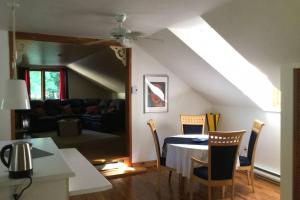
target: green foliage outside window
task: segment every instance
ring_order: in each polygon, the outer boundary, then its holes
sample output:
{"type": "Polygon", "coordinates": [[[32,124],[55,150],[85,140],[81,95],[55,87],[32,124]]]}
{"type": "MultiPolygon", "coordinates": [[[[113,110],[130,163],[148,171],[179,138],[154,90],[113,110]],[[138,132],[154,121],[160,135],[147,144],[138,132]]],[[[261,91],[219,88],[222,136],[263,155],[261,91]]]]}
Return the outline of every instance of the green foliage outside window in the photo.
{"type": "Polygon", "coordinates": [[[60,76],[60,72],[56,71],[30,71],[30,95],[31,99],[59,99],[59,88],[60,76]],[[42,92],[42,81],[44,84],[44,93],[45,97],[43,97],[42,92]],[[44,73],[44,78],[43,80],[42,73],[44,73]]]}
{"type": "Polygon", "coordinates": [[[41,71],[30,71],[30,95],[31,99],[42,99],[41,86],[41,71]]]}
{"type": "Polygon", "coordinates": [[[46,71],[45,74],[45,98],[48,99],[59,99],[59,85],[60,73],[55,71],[54,72],[48,71],[46,71]]]}

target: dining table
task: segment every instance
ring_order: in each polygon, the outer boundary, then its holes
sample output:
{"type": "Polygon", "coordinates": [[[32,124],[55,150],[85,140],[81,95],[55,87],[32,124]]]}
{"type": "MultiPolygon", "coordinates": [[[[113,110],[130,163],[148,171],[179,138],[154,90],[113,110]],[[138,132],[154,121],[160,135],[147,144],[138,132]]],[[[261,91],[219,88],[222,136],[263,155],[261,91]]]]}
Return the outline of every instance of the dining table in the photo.
{"type": "MultiPolygon", "coordinates": [[[[180,134],[178,135],[174,135],[170,137],[165,138],[163,146],[162,155],[166,160],[166,166],[175,169],[177,173],[184,178],[190,178],[191,171],[191,157],[194,157],[203,161],[208,161],[208,135],[200,134],[180,134]]],[[[239,165],[239,159],[237,159],[237,168],[239,165]]]]}

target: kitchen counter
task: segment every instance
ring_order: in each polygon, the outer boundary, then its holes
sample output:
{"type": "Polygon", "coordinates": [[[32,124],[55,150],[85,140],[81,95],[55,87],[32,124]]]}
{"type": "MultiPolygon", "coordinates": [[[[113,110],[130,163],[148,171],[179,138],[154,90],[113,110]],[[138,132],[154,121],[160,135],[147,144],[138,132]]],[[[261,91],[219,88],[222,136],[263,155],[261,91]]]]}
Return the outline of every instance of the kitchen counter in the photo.
{"type": "MultiPolygon", "coordinates": [[[[33,147],[52,153],[54,154],[52,155],[33,159],[33,169],[32,184],[30,188],[23,193],[22,200],[36,199],[51,200],[49,199],[64,200],[69,198],[68,183],[69,177],[75,176],[75,174],[69,166],[61,154],[59,150],[51,138],[39,138],[37,139],[32,139],[24,140],[32,143],[33,147]]],[[[17,190],[18,194],[20,191],[20,189],[24,188],[28,183],[28,179],[10,179],[8,176],[8,170],[1,161],[0,164],[0,200],[12,199],[12,194],[17,190]]],[[[2,140],[0,143],[0,148],[7,144],[14,142],[13,140],[2,140]]]]}
{"type": "Polygon", "coordinates": [[[68,148],[64,149],[60,149],[61,152],[66,161],[75,173],[76,174],[74,177],[70,177],[69,180],[69,195],[72,196],[84,194],[104,191],[112,188],[112,184],[93,166],[90,163],[86,158],[82,156],[82,155],[77,149],[73,148],[68,148]]]}
{"type": "MultiPolygon", "coordinates": [[[[59,150],[51,138],[40,138],[36,139],[25,140],[32,143],[33,147],[55,154],[53,155],[47,156],[33,159],[33,177],[34,181],[54,180],[56,179],[67,178],[76,175],[71,169],[62,156],[59,150]]],[[[10,186],[17,185],[24,181],[23,179],[10,179],[8,176],[8,170],[1,161],[0,164],[0,187],[5,186],[10,186]]],[[[5,145],[13,142],[13,140],[7,140],[3,141],[0,141],[0,150],[5,145]]]]}
{"type": "MultiPolygon", "coordinates": [[[[66,149],[58,149],[57,147],[51,138],[39,138],[35,139],[22,140],[32,143],[33,147],[46,151],[54,155],[51,155],[33,159],[33,170],[32,183],[31,187],[24,192],[21,199],[24,200],[40,199],[47,200],[68,200],[70,196],[85,194],[107,190],[112,188],[112,184],[74,148],[66,149]]],[[[0,200],[4,200],[11,199],[16,190],[18,192],[28,184],[28,179],[10,179],[8,176],[8,170],[1,161],[0,163],[0,200]]],[[[3,141],[0,141],[0,149],[7,144],[15,142],[14,140],[7,140],[3,141]]]]}

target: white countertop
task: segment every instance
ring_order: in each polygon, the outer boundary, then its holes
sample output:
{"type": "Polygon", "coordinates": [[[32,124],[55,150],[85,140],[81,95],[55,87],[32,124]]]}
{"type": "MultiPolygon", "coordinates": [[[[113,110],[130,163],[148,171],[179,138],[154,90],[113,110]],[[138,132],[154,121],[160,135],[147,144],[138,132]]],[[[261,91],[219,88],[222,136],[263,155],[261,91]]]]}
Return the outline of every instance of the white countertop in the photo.
{"type": "MultiPolygon", "coordinates": [[[[61,154],[59,150],[51,138],[38,138],[36,139],[30,139],[24,140],[32,143],[33,147],[55,154],[53,155],[47,156],[33,159],[33,181],[44,181],[61,179],[70,177],[76,175],[70,168],[61,154]]],[[[0,187],[18,185],[23,183],[24,179],[10,179],[8,176],[8,170],[4,164],[0,161],[0,187]]],[[[15,140],[2,140],[0,143],[0,149],[7,144],[13,143],[15,140]]]]}
{"type": "Polygon", "coordinates": [[[112,188],[112,184],[93,166],[91,165],[89,161],[85,158],[74,148],[67,148],[65,149],[60,149],[61,152],[66,161],[75,173],[76,174],[75,176],[70,178],[69,181],[69,195],[71,196],[89,193],[98,192],[110,189],[112,188]]]}

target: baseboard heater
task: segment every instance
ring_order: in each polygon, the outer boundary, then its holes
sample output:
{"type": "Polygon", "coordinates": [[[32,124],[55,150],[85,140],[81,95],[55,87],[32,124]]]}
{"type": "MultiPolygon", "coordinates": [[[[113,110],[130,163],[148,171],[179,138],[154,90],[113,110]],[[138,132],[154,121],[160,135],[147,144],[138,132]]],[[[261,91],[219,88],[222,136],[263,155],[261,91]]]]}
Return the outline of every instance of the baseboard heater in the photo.
{"type": "Polygon", "coordinates": [[[280,175],[276,173],[263,169],[259,167],[256,167],[255,165],[254,169],[254,173],[259,176],[266,179],[271,181],[273,182],[280,183],[280,175]]]}

